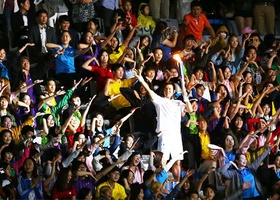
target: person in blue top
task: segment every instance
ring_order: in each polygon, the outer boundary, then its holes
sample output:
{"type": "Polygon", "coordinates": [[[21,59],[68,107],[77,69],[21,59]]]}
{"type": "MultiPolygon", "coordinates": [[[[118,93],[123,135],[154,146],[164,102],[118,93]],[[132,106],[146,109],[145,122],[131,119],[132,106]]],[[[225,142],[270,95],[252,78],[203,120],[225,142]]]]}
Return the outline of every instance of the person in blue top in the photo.
{"type": "Polygon", "coordinates": [[[41,178],[38,174],[37,168],[37,164],[33,158],[28,158],[24,161],[23,168],[21,174],[18,178],[18,184],[17,188],[18,194],[18,198],[16,199],[31,199],[36,200],[41,199],[43,198],[42,183],[41,178]]]}
{"type": "Polygon", "coordinates": [[[151,45],[153,49],[159,47],[163,50],[163,57],[164,61],[166,61],[172,57],[171,53],[172,47],[173,49],[176,45],[178,36],[178,33],[176,29],[172,27],[173,28],[170,28],[168,27],[166,22],[162,21],[158,21],[160,22],[157,22],[153,36],[152,45],[151,45]]]}
{"type": "Polygon", "coordinates": [[[71,40],[71,36],[69,31],[66,30],[61,32],[61,45],[52,43],[47,43],[46,46],[48,48],[53,49],[53,53],[55,58],[55,64],[56,70],[55,68],[56,79],[62,83],[65,87],[70,88],[71,88],[74,82],[73,81],[77,79],[76,69],[75,68],[74,59],[76,55],[80,55],[86,53],[89,49],[91,45],[91,44],[86,48],[85,49],[77,50],[75,49],[71,46],[69,44],[71,40]]]}
{"type": "Polygon", "coordinates": [[[6,53],[4,48],[0,48],[0,77],[4,77],[8,79],[9,81],[8,69],[4,64],[3,62],[6,56],[6,53]]]}
{"type": "Polygon", "coordinates": [[[245,155],[241,153],[237,153],[235,156],[235,162],[230,161],[229,163],[220,168],[220,172],[225,178],[230,179],[232,180],[231,189],[231,194],[232,199],[263,199],[263,191],[259,180],[256,175],[257,170],[261,163],[269,153],[272,147],[270,146],[266,148],[266,149],[253,163],[247,166],[247,160],[245,155]],[[250,183],[249,187],[246,187],[246,189],[243,189],[243,185],[249,183],[250,183]],[[236,169],[228,169],[233,165],[236,169]]]}

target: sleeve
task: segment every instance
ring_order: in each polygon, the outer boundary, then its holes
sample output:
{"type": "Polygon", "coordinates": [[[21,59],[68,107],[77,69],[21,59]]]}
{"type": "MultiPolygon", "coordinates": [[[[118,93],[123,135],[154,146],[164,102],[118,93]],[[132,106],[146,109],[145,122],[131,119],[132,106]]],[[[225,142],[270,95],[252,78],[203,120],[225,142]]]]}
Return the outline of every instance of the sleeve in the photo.
{"type": "Polygon", "coordinates": [[[17,175],[18,173],[18,171],[20,167],[22,167],[25,160],[25,159],[29,157],[30,151],[30,147],[27,147],[26,149],[25,147],[22,157],[18,159],[15,163],[12,164],[12,166],[15,170],[17,175]]]}
{"type": "Polygon", "coordinates": [[[253,163],[248,166],[249,168],[255,170],[256,172],[257,168],[261,165],[260,164],[265,158],[269,153],[271,149],[271,147],[267,147],[263,153],[259,156],[258,157],[253,163]]]}
{"type": "Polygon", "coordinates": [[[210,23],[207,18],[205,14],[201,14],[203,15],[204,24],[206,28],[207,27],[211,26],[210,23]]]}
{"type": "Polygon", "coordinates": [[[217,60],[217,59],[219,55],[217,52],[215,55],[214,53],[211,57],[211,61],[215,64],[213,65],[220,65],[222,62],[222,60],[217,60]]]}
{"type": "Polygon", "coordinates": [[[118,147],[120,143],[120,136],[116,135],[114,142],[110,147],[109,150],[111,155],[112,154],[113,154],[118,147]]]}
{"type": "Polygon", "coordinates": [[[35,189],[36,198],[38,199],[42,199],[43,195],[42,186],[42,182],[39,183],[39,184],[35,189]]]}
{"type": "Polygon", "coordinates": [[[58,103],[56,106],[52,106],[51,109],[53,114],[57,115],[68,102],[74,91],[71,89],[69,90],[68,90],[66,94],[64,96],[58,103]]]}
{"type": "Polygon", "coordinates": [[[79,154],[79,152],[77,151],[75,151],[67,157],[62,163],[62,166],[65,168],[67,168],[72,162],[79,154]]]}
{"type": "Polygon", "coordinates": [[[92,67],[91,65],[91,72],[93,72],[97,71],[97,70],[99,66],[97,66],[93,65],[92,67]]]}
{"type": "Polygon", "coordinates": [[[118,199],[126,199],[127,196],[125,191],[124,187],[120,185],[121,186],[120,189],[120,198],[118,199]]]}
{"type": "Polygon", "coordinates": [[[178,183],[175,188],[170,192],[172,193],[170,193],[166,196],[166,200],[171,200],[176,199],[179,192],[180,192],[181,188],[182,187],[178,186],[178,183]]]}
{"type": "Polygon", "coordinates": [[[18,195],[19,195],[21,199],[28,199],[28,196],[29,194],[32,190],[30,186],[30,180],[29,182],[25,181],[23,177],[21,176],[19,176],[18,179],[18,184],[17,189],[18,195]]]}
{"type": "Polygon", "coordinates": [[[221,167],[219,171],[225,178],[229,179],[233,177],[235,173],[235,172],[232,171],[234,170],[229,170],[229,168],[231,165],[232,164],[228,163],[226,164],[222,167],[221,167]]]}

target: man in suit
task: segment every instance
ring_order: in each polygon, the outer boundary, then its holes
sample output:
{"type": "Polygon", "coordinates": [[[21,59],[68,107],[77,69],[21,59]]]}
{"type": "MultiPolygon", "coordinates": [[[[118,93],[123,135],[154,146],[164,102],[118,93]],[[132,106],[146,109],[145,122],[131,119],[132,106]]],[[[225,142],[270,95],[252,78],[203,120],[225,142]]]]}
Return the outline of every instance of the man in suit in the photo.
{"type": "Polygon", "coordinates": [[[30,31],[28,39],[30,43],[34,43],[35,45],[29,48],[31,63],[37,63],[42,73],[40,77],[36,77],[36,79],[40,79],[45,78],[46,75],[51,65],[51,61],[54,59],[51,59],[51,54],[46,47],[46,43],[56,43],[56,36],[55,29],[47,25],[48,18],[48,14],[46,10],[42,9],[36,12],[36,15],[37,25],[33,26],[30,31]]]}
{"type": "Polygon", "coordinates": [[[42,9],[36,12],[36,19],[38,24],[32,27],[28,38],[29,42],[35,44],[34,47],[30,47],[30,54],[31,62],[33,63],[34,59],[38,63],[45,60],[48,56],[48,50],[46,47],[46,43],[56,43],[56,38],[55,29],[47,25],[48,19],[48,13],[46,10],[42,9]]]}
{"type": "Polygon", "coordinates": [[[31,27],[35,25],[36,23],[35,17],[35,13],[31,11],[30,13],[29,9],[30,11],[30,0],[17,0],[19,7],[19,11],[15,13],[13,13],[12,18],[13,39],[14,42],[13,45],[20,48],[24,46],[27,43],[28,39],[29,32],[31,27]]]}

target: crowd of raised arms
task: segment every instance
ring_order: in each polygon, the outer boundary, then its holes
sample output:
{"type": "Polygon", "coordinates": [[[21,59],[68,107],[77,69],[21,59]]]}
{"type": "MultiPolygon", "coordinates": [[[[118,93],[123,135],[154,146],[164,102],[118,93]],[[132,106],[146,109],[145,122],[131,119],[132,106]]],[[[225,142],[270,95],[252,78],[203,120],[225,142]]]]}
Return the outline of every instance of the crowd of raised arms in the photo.
{"type": "MultiPolygon", "coordinates": [[[[142,1],[120,0],[104,0],[100,1],[84,0],[65,2],[61,0],[32,1],[26,0],[6,0],[2,17],[3,33],[0,55],[0,199],[56,199],[149,200],[169,199],[202,200],[276,200],[280,199],[280,63],[280,42],[274,35],[274,20],[261,24],[261,18],[253,19],[254,10],[263,6],[274,11],[273,1],[241,1],[248,7],[236,6],[235,11],[238,35],[230,33],[227,26],[223,25],[214,29],[203,12],[201,1],[177,1],[189,5],[189,12],[182,15],[179,28],[169,27],[160,14],[167,12],[166,6],[154,5],[159,0],[142,1]],[[100,18],[94,18],[98,12],[100,18]],[[15,6],[19,9],[13,12],[15,6]]],[[[220,6],[226,4],[229,8],[233,4],[219,0],[220,6]]],[[[231,3],[243,5],[237,0],[231,3]]],[[[276,14],[270,10],[268,15],[276,14]]]]}

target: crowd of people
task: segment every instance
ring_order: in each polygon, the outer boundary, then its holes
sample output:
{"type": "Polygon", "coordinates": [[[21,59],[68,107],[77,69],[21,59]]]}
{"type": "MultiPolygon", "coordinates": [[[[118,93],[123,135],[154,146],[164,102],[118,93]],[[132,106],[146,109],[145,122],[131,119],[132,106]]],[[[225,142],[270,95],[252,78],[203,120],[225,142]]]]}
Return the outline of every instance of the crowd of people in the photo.
{"type": "MultiPolygon", "coordinates": [[[[160,1],[147,2],[143,1],[102,0],[98,8],[100,18],[95,18],[95,2],[90,0],[74,1],[69,6],[63,1],[42,1],[17,0],[19,11],[10,13],[12,5],[6,2],[4,12],[8,39],[0,50],[0,199],[94,199],[111,200],[174,199],[231,200],[242,199],[249,200],[280,199],[280,92],[280,41],[274,36],[274,29],[259,27],[253,30],[253,24],[245,20],[243,25],[237,23],[241,36],[231,34],[226,26],[222,25],[216,29],[212,27],[202,9],[203,1],[188,1],[190,13],[185,13],[179,27],[169,27],[165,21],[157,20],[161,14],[168,17],[166,6],[159,6],[160,1]],[[206,41],[203,35],[205,28],[210,36],[206,41]],[[151,16],[150,7],[153,12],[157,11],[156,16],[151,16]],[[132,8],[137,5],[137,12],[132,8]],[[143,157],[148,154],[148,161],[143,157]]],[[[272,6],[273,2],[258,1],[257,6],[272,6]]],[[[249,14],[239,10],[241,14],[249,14]]]]}

